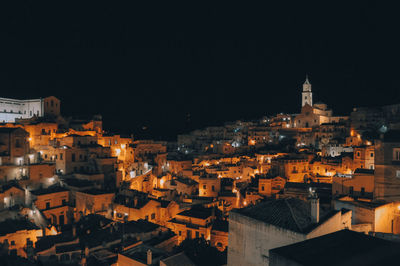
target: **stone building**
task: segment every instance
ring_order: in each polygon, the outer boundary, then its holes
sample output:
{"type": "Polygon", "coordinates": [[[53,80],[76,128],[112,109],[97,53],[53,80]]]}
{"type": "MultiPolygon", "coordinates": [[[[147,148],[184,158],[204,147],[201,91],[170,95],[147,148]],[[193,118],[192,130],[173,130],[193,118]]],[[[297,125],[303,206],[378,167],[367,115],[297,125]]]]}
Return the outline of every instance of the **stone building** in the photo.
{"type": "Polygon", "coordinates": [[[355,147],[354,149],[354,153],[353,166],[356,168],[374,169],[375,153],[374,148],[375,150],[374,146],[370,145],[372,146],[363,146],[355,147]]]}
{"type": "Polygon", "coordinates": [[[228,244],[228,225],[229,225],[228,221],[224,220],[215,220],[213,223],[211,230],[211,236],[210,240],[211,246],[212,246],[216,247],[219,251],[223,251],[227,248],[228,244]]]}
{"type": "Polygon", "coordinates": [[[359,200],[349,197],[344,197],[332,201],[335,210],[347,209],[352,211],[352,230],[366,233],[371,232],[378,232],[394,234],[400,234],[400,212],[399,208],[400,204],[399,202],[390,202],[390,203],[379,201],[371,202],[369,201],[359,200]]]}
{"type": "Polygon", "coordinates": [[[332,186],[332,195],[338,196],[341,195],[348,195],[354,197],[366,198],[373,199],[374,187],[375,182],[374,181],[375,177],[374,176],[374,170],[366,169],[356,169],[353,175],[337,175],[333,176],[332,181],[333,179],[332,186]]]}
{"type": "Polygon", "coordinates": [[[45,189],[44,188],[30,191],[31,196],[37,209],[41,211],[44,216],[51,224],[58,225],[62,225],[66,224],[71,223],[73,218],[73,214],[70,206],[69,205],[69,192],[66,188],[60,187],[50,187],[45,189]]]}
{"type": "Polygon", "coordinates": [[[351,228],[351,211],[344,212],[340,211],[336,211],[322,212],[319,207],[319,199],[311,199],[311,203],[300,200],[301,199],[289,198],[262,202],[262,203],[242,209],[231,211],[229,216],[228,257],[228,265],[269,265],[269,250],[275,248],[302,241],[347,228],[351,228]]]}
{"type": "Polygon", "coordinates": [[[34,117],[53,116],[60,116],[60,100],[53,96],[49,96],[49,97],[37,99],[22,100],[5,98],[0,98],[0,122],[14,123],[19,119],[26,119],[34,117]]]}
{"type": "Polygon", "coordinates": [[[348,120],[348,117],[342,116],[332,116],[332,110],[328,108],[326,104],[322,103],[317,103],[313,104],[311,85],[307,77],[303,85],[302,98],[302,104],[301,113],[294,118],[293,125],[296,128],[311,128],[316,127],[324,123],[334,123],[332,122],[338,123],[343,121],[348,120]]]}
{"type": "Polygon", "coordinates": [[[79,216],[83,215],[94,214],[99,214],[103,215],[107,217],[111,217],[112,216],[111,212],[113,199],[115,193],[99,189],[87,189],[89,190],[76,191],[75,195],[76,199],[76,211],[79,216]]]}
{"type": "Polygon", "coordinates": [[[204,197],[217,197],[219,192],[221,191],[221,179],[219,178],[215,175],[207,175],[209,176],[204,176],[199,178],[199,196],[204,197]]]}
{"type": "Polygon", "coordinates": [[[381,136],[381,138],[375,141],[375,174],[374,199],[379,200],[392,201],[396,201],[400,200],[400,131],[391,130],[381,136]]]}
{"type": "Polygon", "coordinates": [[[38,238],[42,236],[42,230],[34,224],[28,220],[22,219],[13,220],[7,219],[7,220],[0,222],[0,242],[10,251],[11,255],[14,251],[16,255],[27,258],[26,249],[27,245],[31,244],[33,247],[35,242],[36,243],[38,238]]]}
{"type": "Polygon", "coordinates": [[[211,234],[212,222],[215,218],[215,216],[212,209],[208,208],[193,208],[179,213],[172,219],[168,223],[168,227],[178,235],[178,246],[184,239],[199,238],[203,238],[210,241],[211,234]]]}

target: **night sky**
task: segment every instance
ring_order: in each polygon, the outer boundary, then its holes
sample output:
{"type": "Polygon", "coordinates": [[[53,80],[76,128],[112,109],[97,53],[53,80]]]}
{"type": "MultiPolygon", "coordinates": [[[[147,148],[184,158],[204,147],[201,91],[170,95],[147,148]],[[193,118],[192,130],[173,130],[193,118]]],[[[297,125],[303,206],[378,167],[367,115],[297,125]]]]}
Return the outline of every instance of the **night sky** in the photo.
{"type": "Polygon", "coordinates": [[[171,4],[169,0],[161,3],[146,1],[140,5],[115,3],[117,1],[55,1],[47,3],[36,1],[0,3],[0,79],[1,97],[22,98],[35,98],[53,95],[61,99],[63,115],[80,115],[102,114],[105,129],[117,132],[130,133],[142,138],[172,139],[178,134],[193,129],[239,119],[256,119],[262,116],[279,112],[299,113],[301,86],[307,72],[313,85],[314,101],[326,102],[338,114],[348,113],[354,106],[370,106],[400,103],[400,43],[399,34],[400,24],[397,6],[386,6],[378,1],[332,1],[280,1],[267,5],[225,3],[171,4]]]}

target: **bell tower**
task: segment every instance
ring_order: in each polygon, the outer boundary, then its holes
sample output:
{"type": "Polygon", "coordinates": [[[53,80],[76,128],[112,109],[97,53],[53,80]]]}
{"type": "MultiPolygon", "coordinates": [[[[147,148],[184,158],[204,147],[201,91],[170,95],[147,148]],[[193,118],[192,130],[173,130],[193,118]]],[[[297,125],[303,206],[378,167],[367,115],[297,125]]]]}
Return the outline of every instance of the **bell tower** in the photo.
{"type": "Polygon", "coordinates": [[[313,105],[312,101],[312,97],[311,84],[308,79],[308,75],[306,75],[306,79],[303,85],[302,98],[302,108],[305,104],[309,104],[311,106],[313,105]]]}

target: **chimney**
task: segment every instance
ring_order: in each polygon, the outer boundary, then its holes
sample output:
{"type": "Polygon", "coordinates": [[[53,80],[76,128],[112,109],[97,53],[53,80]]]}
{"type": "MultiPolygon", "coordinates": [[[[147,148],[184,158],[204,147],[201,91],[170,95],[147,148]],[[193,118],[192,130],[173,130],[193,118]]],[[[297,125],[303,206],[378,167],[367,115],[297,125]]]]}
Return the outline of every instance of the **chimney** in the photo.
{"type": "Polygon", "coordinates": [[[319,198],[315,197],[312,197],[311,200],[311,218],[313,223],[319,223],[319,198]]]}
{"type": "Polygon", "coordinates": [[[149,248],[147,252],[147,265],[151,265],[152,263],[152,252],[149,248]]]}

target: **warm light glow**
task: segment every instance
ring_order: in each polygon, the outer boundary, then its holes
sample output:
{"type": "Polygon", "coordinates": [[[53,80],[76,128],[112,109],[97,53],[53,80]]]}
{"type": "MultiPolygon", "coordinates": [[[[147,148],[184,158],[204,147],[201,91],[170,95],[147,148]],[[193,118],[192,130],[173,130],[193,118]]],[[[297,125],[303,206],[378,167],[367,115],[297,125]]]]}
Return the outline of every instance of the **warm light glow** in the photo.
{"type": "Polygon", "coordinates": [[[30,137],[29,136],[28,141],[32,141],[32,138],[30,137]]]}
{"type": "Polygon", "coordinates": [[[121,149],[125,149],[126,145],[125,144],[121,144],[121,149]]]}
{"type": "Polygon", "coordinates": [[[116,155],[119,156],[121,151],[121,150],[117,148],[116,150],[115,148],[116,155]]]}
{"type": "Polygon", "coordinates": [[[164,179],[161,179],[160,182],[160,186],[163,186],[164,182],[165,183],[164,179]]]}
{"type": "Polygon", "coordinates": [[[247,201],[245,201],[247,200],[243,201],[244,206],[247,206],[247,201]]]}
{"type": "Polygon", "coordinates": [[[249,143],[249,145],[255,145],[256,143],[256,141],[254,140],[250,140],[249,143]]]}

